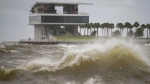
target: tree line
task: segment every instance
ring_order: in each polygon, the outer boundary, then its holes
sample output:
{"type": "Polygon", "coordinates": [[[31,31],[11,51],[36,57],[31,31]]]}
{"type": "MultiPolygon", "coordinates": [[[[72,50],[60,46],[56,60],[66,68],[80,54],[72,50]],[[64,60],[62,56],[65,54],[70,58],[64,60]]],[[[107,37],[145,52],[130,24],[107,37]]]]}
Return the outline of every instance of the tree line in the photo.
{"type": "Polygon", "coordinates": [[[89,31],[91,36],[96,36],[96,33],[98,37],[99,35],[99,31],[98,31],[100,27],[102,30],[101,32],[103,37],[105,32],[104,31],[105,28],[107,31],[107,32],[106,36],[110,36],[107,34],[109,34],[109,30],[111,30],[111,36],[123,36],[123,31],[126,27],[127,31],[126,32],[126,37],[130,37],[141,38],[144,36],[144,31],[146,28],[147,34],[147,38],[149,38],[150,36],[150,26],[149,22],[148,24],[141,24],[141,25],[137,22],[136,22],[133,24],[132,24],[128,22],[124,23],[125,24],[121,23],[117,23],[115,26],[113,23],[103,23],[101,24],[97,22],[98,23],[94,23],[90,22],[92,23],[86,23],[85,25],[78,27],[80,28],[80,32],[81,34],[81,29],[84,29],[84,35],[88,35],[89,37],[89,31]],[[113,29],[117,28],[118,28],[116,31],[112,32],[113,29]],[[133,28],[135,28],[135,32],[133,32],[133,28]],[[94,29],[94,31],[91,30],[94,29]],[[87,28],[87,33],[86,31],[87,28]]]}

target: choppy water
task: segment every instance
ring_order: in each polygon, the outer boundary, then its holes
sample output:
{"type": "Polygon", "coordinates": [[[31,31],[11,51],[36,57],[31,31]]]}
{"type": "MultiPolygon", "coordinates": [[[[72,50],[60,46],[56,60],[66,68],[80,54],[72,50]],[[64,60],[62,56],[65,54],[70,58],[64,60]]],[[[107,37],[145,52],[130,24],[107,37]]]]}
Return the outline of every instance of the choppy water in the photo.
{"type": "Polygon", "coordinates": [[[0,84],[150,84],[150,48],[148,45],[144,46],[132,44],[132,42],[128,43],[125,41],[113,39],[109,40],[102,44],[96,44],[74,45],[30,45],[12,44],[8,44],[0,43],[0,84]]]}

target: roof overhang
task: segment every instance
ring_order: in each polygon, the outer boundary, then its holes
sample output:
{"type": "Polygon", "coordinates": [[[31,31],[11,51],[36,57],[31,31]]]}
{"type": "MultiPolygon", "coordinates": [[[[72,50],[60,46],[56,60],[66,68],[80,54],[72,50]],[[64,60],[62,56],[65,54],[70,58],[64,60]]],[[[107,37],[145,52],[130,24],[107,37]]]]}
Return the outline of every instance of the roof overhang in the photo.
{"type": "Polygon", "coordinates": [[[88,3],[76,2],[37,2],[31,7],[33,8],[38,5],[45,4],[55,4],[55,6],[59,6],[70,5],[93,5],[93,3],[88,3]]]}
{"type": "Polygon", "coordinates": [[[89,14],[84,13],[86,14],[42,14],[34,13],[36,14],[31,14],[28,16],[89,16],[89,14]]]}
{"type": "Polygon", "coordinates": [[[28,24],[31,25],[58,25],[62,26],[71,25],[75,25],[80,26],[81,25],[85,25],[87,23],[43,23],[36,22],[28,24]]]}

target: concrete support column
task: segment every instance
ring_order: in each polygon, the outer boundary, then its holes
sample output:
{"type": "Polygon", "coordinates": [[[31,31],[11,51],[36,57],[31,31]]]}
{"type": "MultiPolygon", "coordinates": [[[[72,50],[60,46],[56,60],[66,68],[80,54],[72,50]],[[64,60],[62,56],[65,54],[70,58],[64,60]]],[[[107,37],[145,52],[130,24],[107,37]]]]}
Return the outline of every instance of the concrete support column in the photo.
{"type": "Polygon", "coordinates": [[[44,36],[44,32],[45,34],[44,30],[44,26],[36,25],[34,27],[34,40],[41,40],[44,36]]]}

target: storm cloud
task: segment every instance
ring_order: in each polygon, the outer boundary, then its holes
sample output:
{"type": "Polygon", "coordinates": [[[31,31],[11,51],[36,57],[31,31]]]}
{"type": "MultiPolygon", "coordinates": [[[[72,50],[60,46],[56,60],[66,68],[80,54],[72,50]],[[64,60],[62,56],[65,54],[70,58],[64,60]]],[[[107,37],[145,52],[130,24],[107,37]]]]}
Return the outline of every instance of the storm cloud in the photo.
{"type": "MultiPolygon", "coordinates": [[[[90,22],[97,22],[101,23],[108,22],[113,23],[115,24],[119,22],[123,23],[128,22],[132,23],[132,24],[137,21],[138,22],[141,24],[145,24],[150,23],[150,10],[149,12],[150,7],[149,2],[150,4],[150,0],[89,0],[52,0],[51,1],[56,2],[81,2],[92,3],[95,5],[80,5],[79,7],[79,11],[81,12],[85,12],[89,13],[90,17],[90,22]]],[[[49,1],[51,0],[1,0],[0,1],[0,41],[18,41],[21,39],[33,38],[34,33],[33,28],[33,26],[28,25],[28,20],[29,12],[33,4],[38,1],[49,1]]],[[[101,32],[100,30],[99,32],[101,32]]]]}

